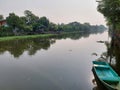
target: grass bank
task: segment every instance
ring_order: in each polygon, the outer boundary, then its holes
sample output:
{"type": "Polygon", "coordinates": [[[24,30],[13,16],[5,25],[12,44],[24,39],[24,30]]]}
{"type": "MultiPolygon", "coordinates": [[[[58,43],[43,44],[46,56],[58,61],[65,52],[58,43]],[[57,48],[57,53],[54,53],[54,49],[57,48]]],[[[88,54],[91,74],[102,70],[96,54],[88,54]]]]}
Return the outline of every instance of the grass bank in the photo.
{"type": "Polygon", "coordinates": [[[0,37],[0,41],[5,41],[19,39],[24,39],[37,38],[48,38],[56,36],[56,34],[41,34],[37,35],[31,35],[19,36],[12,36],[4,37],[0,37]]]}

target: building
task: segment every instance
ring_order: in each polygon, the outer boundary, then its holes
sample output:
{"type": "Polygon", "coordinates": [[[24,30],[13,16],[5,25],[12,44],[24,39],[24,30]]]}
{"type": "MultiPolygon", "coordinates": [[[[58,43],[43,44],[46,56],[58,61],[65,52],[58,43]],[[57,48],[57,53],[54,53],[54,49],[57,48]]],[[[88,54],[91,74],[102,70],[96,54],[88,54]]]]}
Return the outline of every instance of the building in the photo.
{"type": "Polygon", "coordinates": [[[0,26],[7,26],[6,20],[0,20],[0,26]]]}

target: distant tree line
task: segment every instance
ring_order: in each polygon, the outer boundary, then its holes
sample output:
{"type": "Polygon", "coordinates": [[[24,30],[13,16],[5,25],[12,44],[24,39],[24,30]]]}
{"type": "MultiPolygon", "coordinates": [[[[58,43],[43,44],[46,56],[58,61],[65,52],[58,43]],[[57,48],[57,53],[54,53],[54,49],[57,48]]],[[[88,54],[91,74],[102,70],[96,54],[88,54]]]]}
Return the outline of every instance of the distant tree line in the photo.
{"type": "MultiPolygon", "coordinates": [[[[44,16],[43,17],[39,17],[34,14],[30,11],[29,10],[25,10],[24,12],[24,16],[19,16],[14,13],[10,13],[8,17],[6,17],[7,26],[0,26],[0,36],[7,36],[24,35],[28,35],[41,34],[54,33],[69,32],[73,32],[77,31],[82,32],[91,32],[102,31],[106,29],[103,25],[91,25],[88,23],[80,24],[82,23],[76,22],[72,22],[68,24],[56,24],[52,22],[50,22],[48,18],[44,16]]],[[[5,19],[4,18],[3,15],[0,15],[0,21],[5,19]]]]}

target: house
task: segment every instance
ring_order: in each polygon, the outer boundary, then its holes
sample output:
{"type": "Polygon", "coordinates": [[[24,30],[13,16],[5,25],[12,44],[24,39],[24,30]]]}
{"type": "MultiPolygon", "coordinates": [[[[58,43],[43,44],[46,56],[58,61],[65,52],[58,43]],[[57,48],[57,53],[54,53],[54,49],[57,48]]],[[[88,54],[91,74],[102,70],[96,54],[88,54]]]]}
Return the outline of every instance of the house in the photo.
{"type": "Polygon", "coordinates": [[[6,20],[0,20],[0,26],[7,26],[6,20]]]}

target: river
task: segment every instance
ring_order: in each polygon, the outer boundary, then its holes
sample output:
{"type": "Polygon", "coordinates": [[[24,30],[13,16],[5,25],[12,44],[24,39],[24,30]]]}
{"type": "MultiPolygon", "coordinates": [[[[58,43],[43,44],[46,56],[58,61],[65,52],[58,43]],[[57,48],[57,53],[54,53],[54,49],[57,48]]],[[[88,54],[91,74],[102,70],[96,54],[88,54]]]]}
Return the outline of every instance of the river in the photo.
{"type": "Polygon", "coordinates": [[[105,52],[106,50],[106,46],[102,43],[97,43],[98,40],[107,41],[108,39],[108,34],[109,33],[105,32],[104,33],[100,33],[87,35],[77,35],[73,34],[72,36],[67,37],[67,36],[55,38],[47,39],[39,39],[39,38],[31,40],[30,39],[26,40],[20,40],[0,42],[0,90],[94,90],[95,85],[92,82],[94,78],[94,77],[91,70],[92,68],[92,61],[100,57],[101,53],[105,52]],[[95,53],[99,54],[96,56],[91,53],[95,53]]]}

